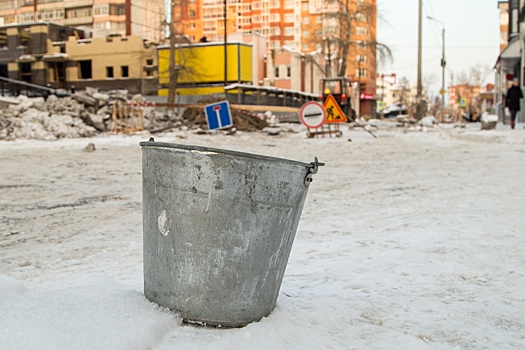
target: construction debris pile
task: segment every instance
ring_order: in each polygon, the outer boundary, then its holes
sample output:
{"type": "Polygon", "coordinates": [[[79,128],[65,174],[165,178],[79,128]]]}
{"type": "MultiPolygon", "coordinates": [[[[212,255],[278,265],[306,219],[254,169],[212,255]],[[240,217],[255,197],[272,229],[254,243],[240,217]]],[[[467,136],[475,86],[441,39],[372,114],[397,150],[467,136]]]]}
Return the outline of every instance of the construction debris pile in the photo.
{"type": "MultiPolygon", "coordinates": [[[[236,109],[232,109],[231,112],[232,120],[233,124],[237,130],[245,131],[256,130],[262,130],[270,125],[263,119],[255,115],[248,112],[236,109]]],[[[185,124],[199,127],[203,129],[207,128],[206,116],[203,108],[189,108],[184,111],[182,117],[185,124]]],[[[210,104],[221,101],[218,99],[203,99],[197,102],[200,104],[210,104]]]]}
{"type": "MultiPolygon", "coordinates": [[[[142,95],[130,96],[126,90],[115,90],[103,93],[95,89],[87,88],[68,97],[59,98],[51,94],[47,99],[41,97],[31,98],[21,95],[14,99],[10,98],[8,105],[0,108],[0,140],[32,139],[47,140],[54,140],[62,138],[71,138],[90,137],[99,133],[110,132],[130,132],[142,130],[147,130],[152,132],[176,129],[182,130],[199,129],[207,129],[206,121],[203,117],[204,113],[202,108],[188,109],[180,115],[164,108],[156,108],[155,104],[147,103],[142,95]]],[[[238,130],[261,130],[268,125],[265,121],[260,119],[253,115],[243,115],[241,120],[234,116],[234,124],[238,130]]]]}

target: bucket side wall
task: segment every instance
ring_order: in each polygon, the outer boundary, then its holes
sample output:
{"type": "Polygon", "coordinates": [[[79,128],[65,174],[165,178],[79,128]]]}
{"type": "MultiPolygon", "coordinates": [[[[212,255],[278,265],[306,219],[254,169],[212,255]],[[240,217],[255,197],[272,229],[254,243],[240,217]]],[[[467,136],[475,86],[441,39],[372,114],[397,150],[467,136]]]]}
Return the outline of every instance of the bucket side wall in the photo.
{"type": "Polygon", "coordinates": [[[274,161],[264,162],[221,155],[213,155],[184,151],[149,148],[143,148],[144,255],[145,293],[149,299],[180,312],[183,318],[214,324],[237,326],[256,321],[270,313],[275,305],[308,188],[303,183],[307,168],[274,161]]]}

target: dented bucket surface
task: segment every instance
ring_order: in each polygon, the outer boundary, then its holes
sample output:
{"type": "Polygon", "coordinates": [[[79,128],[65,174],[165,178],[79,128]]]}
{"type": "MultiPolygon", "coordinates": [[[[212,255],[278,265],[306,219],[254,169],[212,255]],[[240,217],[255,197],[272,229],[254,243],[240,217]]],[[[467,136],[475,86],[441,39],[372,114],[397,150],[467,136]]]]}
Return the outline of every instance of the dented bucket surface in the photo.
{"type": "Polygon", "coordinates": [[[265,317],[274,309],[312,175],[317,172],[318,162],[306,163],[258,155],[204,147],[155,142],[142,142],[143,192],[144,294],[150,300],[178,312],[185,321],[224,327],[240,327],[265,317]]]}

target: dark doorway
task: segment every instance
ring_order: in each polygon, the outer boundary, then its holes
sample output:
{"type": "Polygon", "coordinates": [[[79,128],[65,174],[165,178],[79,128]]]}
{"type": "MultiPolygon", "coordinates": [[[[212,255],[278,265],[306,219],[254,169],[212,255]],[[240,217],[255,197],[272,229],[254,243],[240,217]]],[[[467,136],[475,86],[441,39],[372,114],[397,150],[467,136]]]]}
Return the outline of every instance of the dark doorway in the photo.
{"type": "Polygon", "coordinates": [[[31,63],[19,63],[19,80],[25,81],[26,82],[31,83],[31,78],[32,72],[31,67],[31,63]]]}
{"type": "Polygon", "coordinates": [[[54,83],[53,85],[59,88],[66,88],[66,66],[65,62],[50,62],[48,65],[51,75],[49,78],[50,79],[50,83],[54,83]]]}
{"type": "Polygon", "coordinates": [[[92,61],[90,60],[86,60],[82,61],[78,61],[79,65],[79,78],[82,79],[92,79],[92,61]]]}
{"type": "Polygon", "coordinates": [[[8,78],[8,65],[6,64],[0,64],[0,77],[3,77],[8,78]]]}

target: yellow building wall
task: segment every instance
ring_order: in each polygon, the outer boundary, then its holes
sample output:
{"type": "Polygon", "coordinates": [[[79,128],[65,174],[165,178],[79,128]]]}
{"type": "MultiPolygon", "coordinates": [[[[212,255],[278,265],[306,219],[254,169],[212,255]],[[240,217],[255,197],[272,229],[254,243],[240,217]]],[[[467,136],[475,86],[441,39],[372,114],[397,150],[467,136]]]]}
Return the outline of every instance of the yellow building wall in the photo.
{"type": "MultiPolygon", "coordinates": [[[[184,88],[177,88],[177,94],[180,95],[202,95],[219,94],[224,93],[224,89],[221,85],[217,87],[206,87],[184,88]]],[[[164,88],[158,90],[158,95],[161,96],[168,96],[168,89],[164,88]]]]}
{"type": "MultiPolygon", "coordinates": [[[[224,82],[224,45],[209,44],[205,45],[197,44],[196,45],[179,47],[175,51],[175,62],[177,66],[185,67],[180,70],[178,82],[180,84],[207,84],[224,82]]],[[[240,81],[252,82],[252,46],[250,45],[235,43],[229,43],[227,50],[227,65],[228,81],[232,83],[240,81]]],[[[169,80],[169,63],[170,51],[169,47],[162,46],[158,50],[159,84],[168,84],[169,80]]]]}

